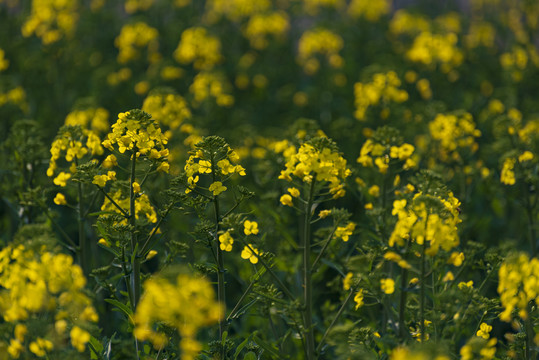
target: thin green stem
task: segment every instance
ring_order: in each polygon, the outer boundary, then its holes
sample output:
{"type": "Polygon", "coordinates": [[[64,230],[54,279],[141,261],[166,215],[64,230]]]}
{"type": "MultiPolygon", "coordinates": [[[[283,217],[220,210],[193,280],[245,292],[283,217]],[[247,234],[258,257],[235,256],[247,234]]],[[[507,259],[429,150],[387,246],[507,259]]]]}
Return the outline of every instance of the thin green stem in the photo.
{"type": "Polygon", "coordinates": [[[303,244],[303,270],[304,282],[303,280],[304,296],[303,298],[304,302],[304,310],[303,315],[306,344],[306,359],[311,360],[315,359],[315,347],[314,334],[312,322],[312,289],[311,252],[311,226],[310,226],[315,184],[316,179],[313,177],[310,188],[307,202],[304,213],[303,244]]]}
{"type": "Polygon", "coordinates": [[[337,223],[332,230],[324,244],[320,252],[317,257],[314,261],[311,268],[312,270],[310,271],[314,271],[315,267],[320,259],[321,259],[325,251],[329,245],[339,224],[337,223]]]}
{"type": "Polygon", "coordinates": [[[528,315],[525,321],[526,342],[525,346],[525,350],[526,360],[536,360],[535,346],[534,341],[535,333],[533,325],[533,322],[531,314],[531,307],[529,303],[526,308],[528,315]]]}
{"type": "Polygon", "coordinates": [[[246,296],[251,292],[251,290],[258,279],[252,280],[248,287],[242,295],[228,316],[227,315],[226,321],[227,323],[234,317],[237,310],[238,310],[246,296]]]}
{"type": "Polygon", "coordinates": [[[316,352],[319,353],[324,343],[326,338],[330,331],[333,327],[344,310],[348,303],[352,297],[352,296],[355,291],[355,289],[350,289],[350,291],[345,300],[343,304],[342,304],[334,318],[325,332],[316,349],[316,352]]]}
{"type": "Polygon", "coordinates": [[[88,276],[90,270],[89,267],[89,262],[91,258],[89,252],[89,245],[86,240],[87,240],[85,235],[84,224],[83,198],[82,183],[78,181],[78,220],[79,242],[79,249],[80,247],[79,259],[84,275],[88,276]]]}
{"type": "MultiPolygon", "coordinates": [[[[135,196],[133,184],[135,182],[136,164],[136,158],[137,149],[135,145],[132,152],[131,170],[130,179],[130,194],[129,198],[130,202],[129,218],[129,222],[131,226],[131,254],[132,252],[131,261],[132,267],[131,271],[132,303],[133,310],[136,310],[141,293],[141,271],[140,273],[141,260],[138,251],[138,247],[136,225],[135,202],[135,196]]],[[[139,359],[139,346],[137,338],[134,337],[136,353],[136,358],[139,359]]]]}
{"type": "Polygon", "coordinates": [[[422,344],[425,339],[425,283],[426,263],[425,259],[426,255],[427,237],[428,217],[428,213],[425,220],[425,230],[422,248],[421,261],[420,296],[420,338],[422,344]]]}
{"type": "Polygon", "coordinates": [[[406,336],[407,332],[405,322],[405,312],[407,296],[407,290],[406,292],[408,273],[407,269],[403,268],[401,274],[400,296],[399,307],[399,335],[402,341],[406,336]]]}
{"type": "Polygon", "coordinates": [[[262,265],[275,280],[278,284],[281,289],[290,300],[294,302],[295,298],[291,291],[289,290],[279,278],[273,271],[271,268],[259,254],[247,243],[243,244],[248,247],[252,254],[254,254],[262,265]]]}
{"type": "Polygon", "coordinates": [[[62,236],[66,239],[67,243],[60,241],[62,245],[63,245],[68,249],[76,253],[77,254],[79,254],[79,248],[71,238],[63,229],[54,219],[50,214],[46,206],[44,205],[41,206],[47,218],[51,221],[54,226],[56,226],[62,236]]]}
{"type": "Polygon", "coordinates": [[[105,190],[98,185],[96,185],[97,187],[112,204],[121,212],[124,217],[128,219],[130,218],[130,214],[126,211],[111,197],[108,194],[105,190]]]}

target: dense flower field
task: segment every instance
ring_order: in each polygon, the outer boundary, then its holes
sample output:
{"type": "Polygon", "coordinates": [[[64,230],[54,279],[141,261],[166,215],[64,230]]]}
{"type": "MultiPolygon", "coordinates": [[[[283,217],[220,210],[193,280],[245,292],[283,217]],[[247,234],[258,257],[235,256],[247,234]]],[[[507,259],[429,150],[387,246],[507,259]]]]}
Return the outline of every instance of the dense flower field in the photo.
{"type": "Polygon", "coordinates": [[[415,1],[363,0],[0,0],[0,360],[15,359],[156,359],[306,359],[452,360],[537,359],[539,351],[538,187],[539,183],[539,2],[524,0],[415,1]]]}

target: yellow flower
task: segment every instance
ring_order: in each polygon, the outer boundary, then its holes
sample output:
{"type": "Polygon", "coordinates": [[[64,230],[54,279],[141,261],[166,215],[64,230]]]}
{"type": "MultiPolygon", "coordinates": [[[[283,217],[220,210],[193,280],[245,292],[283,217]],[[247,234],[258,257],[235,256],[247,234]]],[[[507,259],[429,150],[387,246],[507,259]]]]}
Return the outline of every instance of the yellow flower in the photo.
{"type": "Polygon", "coordinates": [[[149,260],[156,256],[159,253],[155,250],[150,250],[147,255],[145,260],[149,260]]]}
{"type": "Polygon", "coordinates": [[[234,241],[232,237],[228,231],[223,234],[219,236],[220,248],[221,250],[229,252],[232,251],[232,245],[234,241]]]}
{"type": "Polygon", "coordinates": [[[291,195],[293,197],[298,198],[300,196],[300,192],[297,188],[293,187],[292,188],[288,188],[287,190],[291,195]]]}
{"type": "Polygon", "coordinates": [[[359,289],[354,298],[355,304],[356,302],[355,310],[357,310],[364,305],[364,298],[363,289],[359,289]]]}
{"type": "Polygon", "coordinates": [[[53,180],[54,184],[59,186],[64,187],[67,185],[67,179],[68,181],[71,177],[71,174],[63,172],[60,172],[57,177],[53,180]]]}
{"type": "Polygon", "coordinates": [[[467,282],[461,282],[458,284],[458,288],[462,290],[462,289],[469,288],[473,288],[473,281],[471,280],[467,282]]]}
{"type": "Polygon", "coordinates": [[[447,262],[448,263],[453,265],[457,267],[461,266],[465,258],[464,254],[462,252],[458,253],[456,252],[452,252],[447,262]]]}
{"type": "Polygon", "coordinates": [[[212,191],[214,196],[216,196],[227,190],[227,187],[223,186],[222,182],[218,181],[217,181],[213,183],[212,183],[209,188],[209,191],[212,191]]]}
{"type": "Polygon", "coordinates": [[[349,222],[345,227],[339,226],[337,228],[334,235],[336,238],[340,238],[344,241],[347,242],[355,229],[356,225],[354,222],[349,222]]]}
{"type": "Polygon", "coordinates": [[[353,273],[349,271],[343,280],[343,288],[345,291],[350,289],[352,284],[353,273]]]}
{"type": "Polygon", "coordinates": [[[244,231],[245,235],[249,235],[251,234],[255,235],[258,234],[259,231],[257,222],[253,221],[246,220],[244,223],[244,231]]]}
{"type": "Polygon", "coordinates": [[[241,258],[245,259],[249,259],[252,264],[254,264],[258,263],[258,256],[260,255],[259,251],[250,244],[249,245],[244,247],[241,254],[241,258]],[[253,251],[250,250],[252,249],[253,251]]]}
{"type": "Polygon", "coordinates": [[[443,277],[442,281],[445,282],[452,281],[454,280],[454,276],[452,272],[450,270],[449,273],[448,271],[444,277],[443,277]]]}
{"type": "Polygon", "coordinates": [[[394,280],[390,278],[385,278],[387,279],[381,279],[381,290],[386,294],[390,294],[394,293],[395,289],[395,282],[394,280]]]}
{"type": "Polygon", "coordinates": [[[325,218],[331,214],[331,210],[323,210],[319,212],[319,217],[321,218],[325,218]]]}
{"type": "Polygon", "coordinates": [[[527,161],[533,160],[534,156],[532,152],[528,151],[523,152],[518,158],[518,161],[521,163],[527,161]]]}
{"type": "Polygon", "coordinates": [[[489,325],[483,322],[482,324],[481,322],[480,328],[477,332],[476,335],[485,339],[487,339],[491,336],[489,334],[492,329],[492,326],[489,325]]]}
{"type": "Polygon", "coordinates": [[[135,181],[132,186],[133,186],[133,191],[136,195],[137,194],[141,192],[141,187],[139,183],[135,181]]]}
{"type": "Polygon", "coordinates": [[[84,352],[85,350],[86,344],[89,342],[90,338],[90,334],[86,331],[82,329],[77,326],[74,326],[70,332],[71,342],[74,347],[80,352],[84,352]]]}
{"type": "Polygon", "coordinates": [[[380,193],[380,187],[377,185],[372,185],[368,190],[368,194],[374,197],[379,197],[380,193]]]}
{"type": "Polygon", "coordinates": [[[280,197],[280,201],[283,205],[293,207],[292,197],[288,194],[285,194],[280,197]]]}
{"type": "Polygon", "coordinates": [[[60,193],[57,193],[57,194],[53,200],[55,204],[60,205],[66,205],[67,203],[64,195],[60,193]]]}

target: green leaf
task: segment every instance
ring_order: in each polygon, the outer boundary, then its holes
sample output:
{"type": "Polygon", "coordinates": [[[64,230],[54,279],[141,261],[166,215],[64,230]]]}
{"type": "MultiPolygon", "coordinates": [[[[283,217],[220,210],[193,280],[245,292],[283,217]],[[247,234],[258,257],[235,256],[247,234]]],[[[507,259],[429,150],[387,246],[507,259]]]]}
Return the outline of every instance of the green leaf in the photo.
{"type": "Polygon", "coordinates": [[[243,349],[248,343],[251,339],[253,335],[254,334],[250,334],[243,342],[239,344],[234,355],[234,360],[238,360],[237,359],[239,355],[243,349]]]}
{"type": "Polygon", "coordinates": [[[114,299],[105,299],[105,301],[116,307],[119,310],[125,314],[128,318],[131,323],[134,324],[133,313],[131,309],[126,305],[114,299]]]}
{"type": "Polygon", "coordinates": [[[95,338],[96,337],[91,336],[90,341],[91,346],[88,348],[90,348],[91,358],[93,360],[98,360],[103,358],[101,354],[103,353],[103,346],[100,341],[95,338]]]}
{"type": "Polygon", "coordinates": [[[257,360],[256,354],[253,352],[252,351],[248,352],[244,357],[243,360],[257,360]]]}
{"type": "Polygon", "coordinates": [[[264,341],[258,337],[259,336],[254,335],[253,339],[259,346],[269,353],[272,358],[281,359],[286,359],[289,357],[285,355],[280,353],[279,353],[277,349],[276,349],[270,344],[264,341]]]}

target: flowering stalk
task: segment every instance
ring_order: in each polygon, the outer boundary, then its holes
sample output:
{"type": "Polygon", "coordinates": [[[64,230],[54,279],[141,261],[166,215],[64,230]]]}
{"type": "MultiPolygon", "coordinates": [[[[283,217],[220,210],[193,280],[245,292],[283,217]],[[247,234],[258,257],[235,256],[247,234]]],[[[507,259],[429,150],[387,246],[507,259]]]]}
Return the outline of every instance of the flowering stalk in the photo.
{"type": "Polygon", "coordinates": [[[306,346],[306,358],[310,360],[315,358],[315,351],[314,336],[312,324],[312,281],[311,276],[312,274],[310,256],[311,256],[311,224],[312,210],[316,178],[314,175],[311,183],[307,202],[305,206],[304,222],[303,257],[303,266],[304,280],[303,284],[304,290],[304,326],[306,346]]]}
{"type": "Polygon", "coordinates": [[[90,258],[89,249],[84,230],[83,200],[82,182],[78,182],[78,220],[79,242],[78,251],[79,259],[84,275],[88,277],[89,271],[89,266],[88,262],[90,258]]]}
{"type": "Polygon", "coordinates": [[[425,283],[426,263],[425,261],[427,245],[426,237],[428,225],[428,212],[425,219],[425,238],[422,245],[421,263],[420,295],[420,333],[421,331],[420,338],[422,344],[425,339],[425,283]]]}

